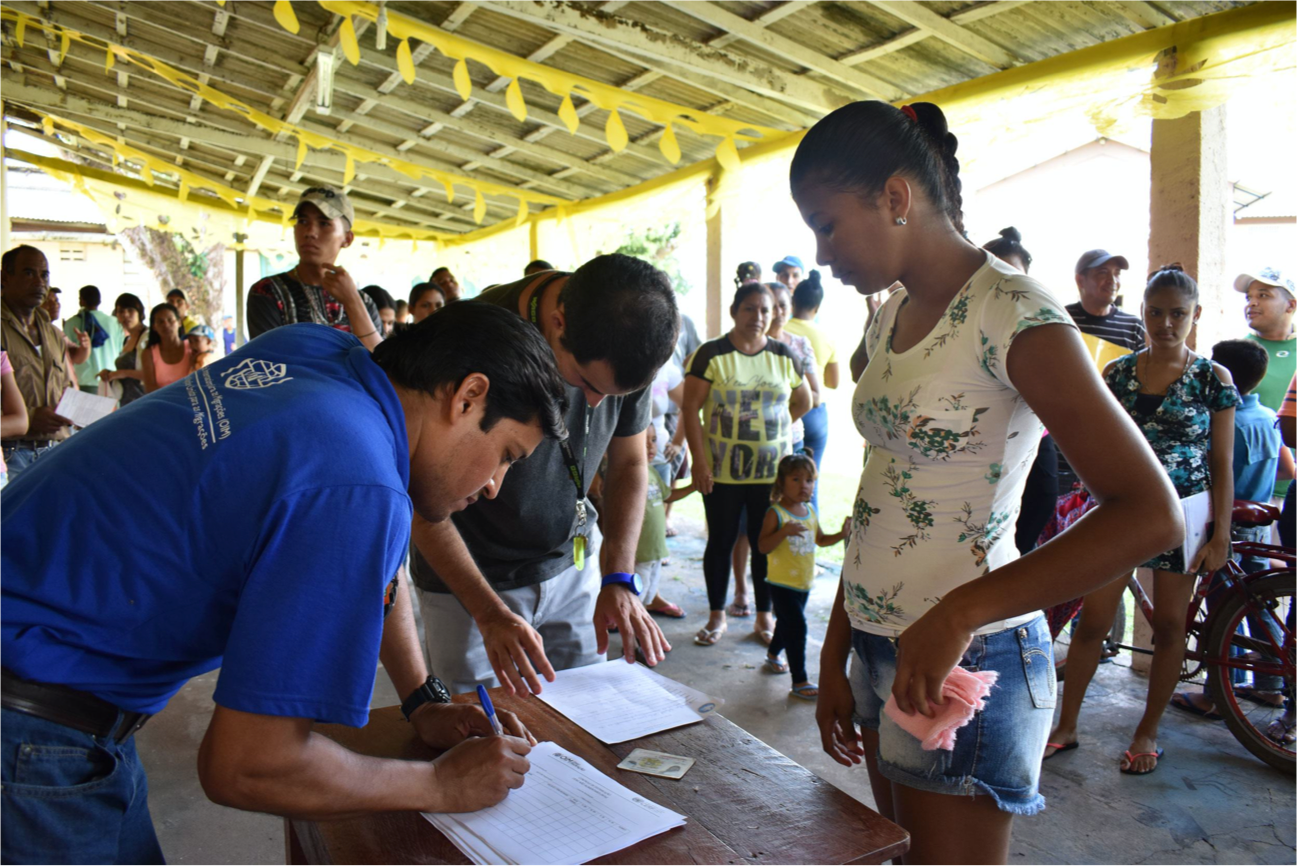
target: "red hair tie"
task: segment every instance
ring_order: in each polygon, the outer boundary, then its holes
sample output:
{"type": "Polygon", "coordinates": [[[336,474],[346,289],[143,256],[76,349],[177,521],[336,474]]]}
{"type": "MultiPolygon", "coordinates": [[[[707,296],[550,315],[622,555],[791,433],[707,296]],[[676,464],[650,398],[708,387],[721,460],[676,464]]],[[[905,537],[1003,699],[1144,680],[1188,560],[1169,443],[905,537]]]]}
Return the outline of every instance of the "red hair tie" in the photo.
{"type": "Polygon", "coordinates": [[[918,119],[917,114],[911,105],[906,105],[901,108],[902,112],[908,116],[913,121],[917,123],[918,119]]]}

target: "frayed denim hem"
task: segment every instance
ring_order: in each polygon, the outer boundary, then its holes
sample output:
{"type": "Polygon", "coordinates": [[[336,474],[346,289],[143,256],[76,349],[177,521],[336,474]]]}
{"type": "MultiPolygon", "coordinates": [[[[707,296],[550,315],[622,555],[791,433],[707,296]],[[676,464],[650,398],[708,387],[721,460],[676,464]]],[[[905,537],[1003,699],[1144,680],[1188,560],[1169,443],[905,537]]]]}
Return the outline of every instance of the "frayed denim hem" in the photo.
{"type": "Polygon", "coordinates": [[[1046,800],[1037,787],[1025,788],[1008,788],[993,786],[973,776],[956,777],[941,775],[928,776],[916,774],[883,760],[880,754],[878,764],[879,772],[891,782],[920,790],[955,796],[972,796],[983,794],[991,796],[1000,810],[1018,816],[1033,816],[1046,808],[1046,800]]]}

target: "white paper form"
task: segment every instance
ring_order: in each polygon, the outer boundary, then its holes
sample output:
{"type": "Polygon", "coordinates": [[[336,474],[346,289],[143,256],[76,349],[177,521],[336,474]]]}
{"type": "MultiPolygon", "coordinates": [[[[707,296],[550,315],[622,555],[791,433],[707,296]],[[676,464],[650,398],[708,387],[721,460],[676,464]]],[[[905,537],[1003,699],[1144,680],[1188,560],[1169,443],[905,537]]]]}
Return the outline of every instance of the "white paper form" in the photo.
{"type": "Polygon", "coordinates": [[[1207,542],[1208,532],[1213,520],[1213,510],[1210,490],[1205,490],[1181,500],[1186,536],[1182,551],[1185,569],[1191,566],[1195,558],[1207,542]]]}
{"type": "Polygon", "coordinates": [[[658,674],[639,664],[629,665],[621,658],[558,672],[555,683],[545,683],[539,698],[607,745],[619,743],[702,720],[703,715],[714,710],[719,701],[658,674]]]}
{"type": "Polygon", "coordinates": [[[476,864],[580,864],[614,852],[685,823],[685,817],[644,798],[612,780],[590,764],[553,743],[543,741],[529,753],[531,767],[521,788],[511,791],[503,802],[471,814],[423,814],[476,864]]]}
{"type": "Polygon", "coordinates": [[[75,426],[83,428],[113,412],[117,407],[118,400],[84,392],[74,387],[69,387],[64,392],[55,410],[56,414],[73,422],[75,426]]]}

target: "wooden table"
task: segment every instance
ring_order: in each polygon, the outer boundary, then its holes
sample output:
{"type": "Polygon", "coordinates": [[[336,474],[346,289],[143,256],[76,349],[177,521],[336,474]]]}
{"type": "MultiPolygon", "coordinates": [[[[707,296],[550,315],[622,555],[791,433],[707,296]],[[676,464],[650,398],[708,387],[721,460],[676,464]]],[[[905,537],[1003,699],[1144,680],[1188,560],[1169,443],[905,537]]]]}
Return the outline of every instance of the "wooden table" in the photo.
{"type": "MultiPolygon", "coordinates": [[[[699,723],[612,746],[604,745],[541,700],[514,698],[497,689],[491,692],[495,707],[515,712],[538,739],[551,740],[591,763],[629,789],[689,818],[685,825],[593,862],[620,864],[824,863],[880,863],[908,850],[907,832],[717,714],[699,723]],[[699,758],[682,780],[665,779],[614,769],[636,747],[699,758]]],[[[395,812],[329,822],[285,820],[288,863],[405,863],[462,864],[471,862],[417,812],[395,812]]],[[[316,729],[352,750],[372,756],[427,760],[437,753],[417,740],[396,706],[371,711],[369,724],[361,730],[329,724],[316,729]]],[[[455,702],[475,702],[475,696],[458,695],[455,702]]]]}

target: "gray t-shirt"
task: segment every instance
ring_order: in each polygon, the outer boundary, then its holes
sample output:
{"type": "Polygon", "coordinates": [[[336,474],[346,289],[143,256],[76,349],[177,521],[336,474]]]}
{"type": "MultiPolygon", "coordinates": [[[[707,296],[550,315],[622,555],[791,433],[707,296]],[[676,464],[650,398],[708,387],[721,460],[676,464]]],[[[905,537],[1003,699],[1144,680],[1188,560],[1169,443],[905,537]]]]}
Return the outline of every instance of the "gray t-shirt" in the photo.
{"type": "MultiPolygon", "coordinates": [[[[573,541],[577,528],[576,491],[558,442],[545,439],[533,454],[510,469],[495,500],[482,499],[451,517],[485,579],[499,592],[543,583],[573,565],[573,541]]],[[[566,418],[572,451],[581,465],[586,492],[613,437],[631,436],[645,430],[650,421],[651,395],[646,388],[624,396],[609,396],[590,412],[582,389],[568,386],[569,409],[566,418]],[[589,435],[585,435],[587,410],[590,414],[589,435]]],[[[468,303],[487,302],[518,312],[521,293],[539,277],[530,277],[516,283],[490,288],[468,303]]],[[[413,582],[422,590],[437,592],[451,591],[412,545],[410,565],[413,582]]],[[[587,526],[593,526],[598,516],[587,500],[587,526]]]]}

